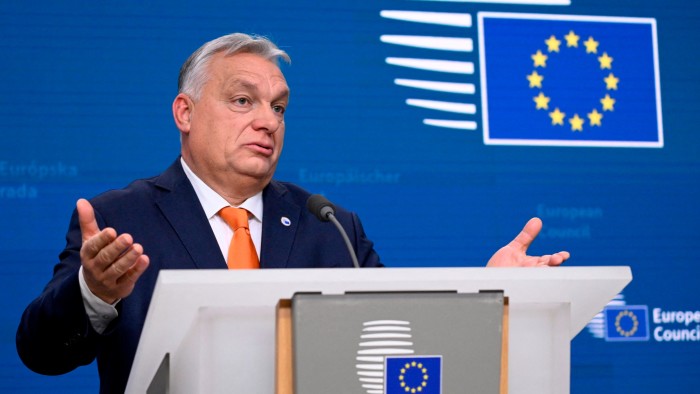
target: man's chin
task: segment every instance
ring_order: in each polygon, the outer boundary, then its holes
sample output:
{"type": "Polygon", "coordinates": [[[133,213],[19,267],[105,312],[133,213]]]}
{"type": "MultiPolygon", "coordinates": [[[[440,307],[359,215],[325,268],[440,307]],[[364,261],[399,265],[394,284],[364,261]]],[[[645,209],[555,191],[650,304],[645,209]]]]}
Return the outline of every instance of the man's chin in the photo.
{"type": "Polygon", "coordinates": [[[263,184],[267,184],[274,174],[276,166],[264,165],[258,165],[256,166],[248,166],[241,171],[241,174],[253,179],[258,180],[263,184]]]}

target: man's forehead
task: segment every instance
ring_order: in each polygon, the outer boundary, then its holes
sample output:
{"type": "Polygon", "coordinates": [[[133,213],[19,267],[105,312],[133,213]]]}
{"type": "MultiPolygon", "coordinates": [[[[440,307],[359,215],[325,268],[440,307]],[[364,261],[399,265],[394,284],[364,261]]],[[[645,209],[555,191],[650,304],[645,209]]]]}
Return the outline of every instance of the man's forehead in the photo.
{"type": "Polygon", "coordinates": [[[255,88],[260,79],[269,80],[274,84],[283,85],[282,89],[288,90],[286,80],[281,70],[274,62],[255,54],[245,53],[241,53],[233,55],[226,55],[222,53],[217,53],[212,59],[209,71],[218,76],[225,85],[255,88]]]}
{"type": "Polygon", "coordinates": [[[264,74],[272,76],[278,76],[284,79],[284,75],[278,65],[272,60],[267,59],[259,55],[251,53],[239,53],[231,55],[227,55],[223,52],[219,52],[212,57],[211,66],[219,66],[225,70],[231,72],[253,75],[257,75],[264,74]]]}

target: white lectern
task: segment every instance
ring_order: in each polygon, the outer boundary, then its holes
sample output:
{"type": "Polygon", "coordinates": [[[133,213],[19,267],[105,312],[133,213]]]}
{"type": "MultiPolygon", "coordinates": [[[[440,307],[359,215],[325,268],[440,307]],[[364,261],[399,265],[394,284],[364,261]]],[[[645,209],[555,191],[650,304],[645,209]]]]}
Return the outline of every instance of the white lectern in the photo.
{"type": "Polygon", "coordinates": [[[275,372],[275,307],[280,299],[290,299],[296,292],[318,292],[329,294],[363,291],[443,291],[476,292],[483,290],[503,290],[509,299],[510,311],[508,381],[510,393],[543,393],[560,394],[569,392],[570,340],[617,294],[632,280],[630,267],[559,267],[555,268],[400,268],[378,269],[313,269],[236,271],[214,270],[177,270],[160,272],[128,383],[126,393],[146,393],[164,358],[168,355],[169,370],[166,375],[170,393],[273,393],[275,372]]]}

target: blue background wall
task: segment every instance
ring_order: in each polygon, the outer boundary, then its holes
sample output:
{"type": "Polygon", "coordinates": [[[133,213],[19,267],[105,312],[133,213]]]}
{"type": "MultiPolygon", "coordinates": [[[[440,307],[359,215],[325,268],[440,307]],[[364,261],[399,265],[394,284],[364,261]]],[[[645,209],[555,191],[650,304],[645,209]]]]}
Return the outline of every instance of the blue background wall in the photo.
{"type": "MultiPolygon", "coordinates": [[[[526,5],[395,0],[359,1],[256,1],[67,1],[0,2],[0,120],[3,135],[0,156],[0,392],[96,392],[97,380],[94,365],[60,377],[44,377],[28,371],[15,355],[14,334],[21,312],[49,280],[76,199],[126,185],[132,179],[158,174],[178,156],[179,142],[169,106],[176,93],[177,71],[188,55],[204,42],[234,30],[267,35],[292,55],[292,65],[283,68],[292,90],[285,149],[276,178],[297,183],[359,213],[384,262],[391,266],[482,266],[493,252],[511,239],[531,216],[541,216],[546,226],[531,252],[540,254],[566,249],[574,255],[568,265],[630,265],[635,278],[620,297],[625,304],[648,305],[650,330],[695,329],[699,324],[656,323],[650,311],[699,311],[697,246],[700,240],[700,136],[697,132],[700,103],[700,5],[681,0],[576,0],[564,5],[526,5]],[[380,17],[381,10],[469,13],[475,22],[478,11],[656,18],[664,137],[663,148],[599,148],[484,145],[483,138],[477,28],[414,23],[380,17]],[[476,45],[474,53],[451,53],[381,43],[383,34],[471,37],[476,45]],[[386,57],[426,57],[475,62],[475,75],[445,75],[388,65],[386,57]],[[393,84],[394,78],[439,79],[476,84],[473,96],[421,91],[393,84]],[[476,114],[450,114],[405,105],[407,97],[476,103],[476,114]],[[432,117],[476,121],[476,130],[458,130],[424,125],[421,120],[432,117]],[[429,240],[417,235],[426,228],[434,234],[429,240]]],[[[700,382],[700,341],[662,341],[608,342],[596,336],[594,326],[572,341],[572,392],[695,392],[700,382]]]]}

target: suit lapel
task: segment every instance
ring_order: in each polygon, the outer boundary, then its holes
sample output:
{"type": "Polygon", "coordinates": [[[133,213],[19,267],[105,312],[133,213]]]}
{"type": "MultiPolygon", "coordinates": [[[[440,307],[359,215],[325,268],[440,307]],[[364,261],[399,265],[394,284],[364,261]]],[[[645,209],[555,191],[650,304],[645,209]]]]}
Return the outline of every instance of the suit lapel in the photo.
{"type": "Polygon", "coordinates": [[[161,190],[161,197],[155,201],[159,208],[170,224],[185,247],[196,267],[201,269],[212,268],[226,268],[226,262],[222,255],[215,237],[195,192],[186,176],[179,159],[161,175],[156,182],[156,186],[161,190]]]}
{"type": "Polygon", "coordinates": [[[263,192],[263,226],[261,246],[261,268],[286,268],[299,223],[302,208],[295,203],[289,198],[287,190],[283,185],[272,180],[263,192]]]}

